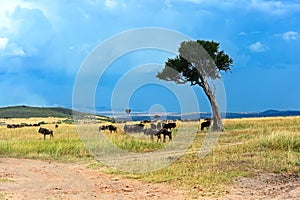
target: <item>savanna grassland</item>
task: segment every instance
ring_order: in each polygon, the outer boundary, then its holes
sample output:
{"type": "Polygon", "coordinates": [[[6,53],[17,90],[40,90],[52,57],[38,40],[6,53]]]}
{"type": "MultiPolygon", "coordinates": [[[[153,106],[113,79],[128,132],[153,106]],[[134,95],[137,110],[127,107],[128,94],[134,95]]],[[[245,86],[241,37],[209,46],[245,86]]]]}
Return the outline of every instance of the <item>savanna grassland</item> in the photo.
{"type": "MultiPolygon", "coordinates": [[[[90,168],[103,170],[107,173],[120,175],[128,178],[137,179],[151,183],[167,183],[179,188],[188,190],[191,197],[202,195],[216,196],[224,194],[228,185],[232,184],[235,177],[251,177],[261,173],[295,174],[299,174],[300,170],[300,117],[276,117],[270,118],[228,119],[224,119],[225,131],[221,133],[203,132],[198,132],[186,153],[167,167],[154,171],[136,174],[123,172],[110,168],[103,168],[103,164],[96,161],[91,153],[86,149],[77,132],[75,125],[61,123],[57,129],[53,124],[62,119],[56,118],[12,119],[0,119],[0,122],[9,123],[21,123],[25,121],[31,120],[31,123],[43,121],[47,123],[41,126],[54,130],[54,139],[49,140],[48,136],[44,141],[42,135],[37,133],[39,127],[28,127],[9,129],[4,126],[0,126],[0,153],[1,157],[25,158],[47,160],[62,162],[88,162],[90,168]],[[206,136],[214,136],[218,137],[217,142],[207,156],[199,156],[199,151],[206,136]]],[[[120,123],[118,133],[106,133],[110,141],[125,150],[135,152],[152,152],[164,147],[164,143],[150,140],[149,138],[142,135],[138,137],[122,133],[121,129],[124,124],[120,123]]],[[[184,127],[183,135],[177,136],[178,128],[173,131],[175,138],[190,134],[189,130],[197,130],[199,126],[199,122],[180,122],[178,127],[184,127]]],[[[99,124],[85,125],[85,126],[93,127],[96,131],[99,124]]],[[[166,144],[169,144],[168,139],[166,144]]]]}

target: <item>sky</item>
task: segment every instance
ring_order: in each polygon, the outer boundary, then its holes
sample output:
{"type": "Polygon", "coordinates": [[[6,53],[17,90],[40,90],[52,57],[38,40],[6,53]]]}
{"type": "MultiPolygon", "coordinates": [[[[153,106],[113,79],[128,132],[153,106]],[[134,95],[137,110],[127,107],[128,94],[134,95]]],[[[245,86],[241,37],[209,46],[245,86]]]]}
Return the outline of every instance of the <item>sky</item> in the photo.
{"type": "MultiPolygon", "coordinates": [[[[185,35],[193,40],[212,40],[220,43],[220,48],[226,52],[234,61],[231,72],[223,73],[222,78],[224,94],[221,99],[227,112],[255,112],[269,109],[288,110],[300,110],[300,91],[299,87],[300,67],[300,2],[296,0],[277,1],[273,0],[174,0],[148,1],[126,0],[76,0],[72,1],[60,0],[0,0],[0,106],[26,105],[37,106],[55,106],[72,107],[74,84],[80,70],[95,48],[115,36],[131,30],[153,27],[171,30],[185,35]]],[[[157,50],[144,49],[122,55],[105,68],[105,72],[99,77],[97,88],[94,92],[95,108],[101,110],[118,109],[123,110],[122,106],[126,106],[137,112],[151,111],[155,112],[162,111],[174,112],[180,110],[180,105],[189,106],[188,112],[199,110],[205,112],[210,112],[209,104],[201,89],[195,86],[191,89],[190,85],[180,86],[178,90],[171,91],[168,87],[171,83],[156,82],[156,73],[162,69],[167,58],[174,57],[175,53],[165,52],[157,50]],[[130,93],[129,99],[122,99],[127,84],[136,79],[143,80],[149,80],[148,84],[135,85],[130,93]],[[195,94],[200,108],[195,108],[191,100],[195,94]],[[149,76],[153,79],[154,83],[150,82],[149,76]],[[184,93],[188,90],[194,94],[184,93]],[[185,98],[179,97],[182,93],[185,98]],[[124,104],[113,103],[118,101],[124,104]],[[123,76],[128,79],[123,81],[123,76]]],[[[148,35],[144,40],[155,40],[148,35]]]]}

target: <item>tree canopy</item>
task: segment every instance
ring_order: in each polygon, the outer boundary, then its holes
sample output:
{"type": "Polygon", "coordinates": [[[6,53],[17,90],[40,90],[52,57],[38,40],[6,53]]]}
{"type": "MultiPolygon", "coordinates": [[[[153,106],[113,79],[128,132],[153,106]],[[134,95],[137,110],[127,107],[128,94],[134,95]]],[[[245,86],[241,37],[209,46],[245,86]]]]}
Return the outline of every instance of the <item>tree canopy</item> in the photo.
{"type": "Polygon", "coordinates": [[[174,58],[168,58],[165,64],[165,68],[157,74],[157,78],[168,81],[173,81],[178,84],[184,84],[188,82],[192,85],[201,84],[202,80],[201,77],[214,79],[221,78],[220,71],[230,71],[233,61],[223,50],[219,51],[220,43],[213,41],[198,40],[196,41],[191,41],[181,42],[179,49],[179,55],[174,58]]]}

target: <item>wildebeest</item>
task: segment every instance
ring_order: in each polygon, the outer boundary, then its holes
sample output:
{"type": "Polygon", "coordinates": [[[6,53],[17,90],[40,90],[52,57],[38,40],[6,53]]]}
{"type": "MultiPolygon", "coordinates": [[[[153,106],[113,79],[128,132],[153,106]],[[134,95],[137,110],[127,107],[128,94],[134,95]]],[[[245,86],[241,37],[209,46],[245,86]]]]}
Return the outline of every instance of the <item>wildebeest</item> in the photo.
{"type": "Polygon", "coordinates": [[[207,118],[203,120],[205,120],[205,121],[201,123],[201,132],[202,130],[203,132],[204,128],[209,128],[211,124],[211,118],[207,118]]]}
{"type": "Polygon", "coordinates": [[[117,130],[117,127],[113,125],[108,125],[107,128],[110,132],[110,133],[115,132],[116,134],[117,130]]]}
{"type": "Polygon", "coordinates": [[[150,128],[146,128],[148,129],[144,129],[144,135],[150,136],[151,140],[153,140],[154,135],[158,133],[158,130],[150,128]]]}
{"type": "Polygon", "coordinates": [[[117,132],[117,127],[113,125],[105,125],[107,126],[103,125],[99,127],[99,131],[103,131],[108,130],[111,132],[109,133],[116,132],[117,132]]]}
{"type": "Polygon", "coordinates": [[[176,127],[176,123],[172,122],[170,123],[168,123],[163,125],[163,129],[171,129],[176,127]]]}
{"type": "Polygon", "coordinates": [[[55,128],[58,128],[58,124],[55,124],[55,128]]]}
{"type": "Polygon", "coordinates": [[[153,123],[150,124],[151,129],[157,129],[157,125],[153,123]]]}
{"type": "Polygon", "coordinates": [[[20,124],[9,124],[8,123],[7,128],[21,128],[25,126],[21,124],[20,124]]]}
{"type": "Polygon", "coordinates": [[[104,125],[103,125],[99,127],[99,133],[100,131],[104,131],[108,128],[104,125]]]}
{"type": "Polygon", "coordinates": [[[8,123],[7,128],[15,128],[15,125],[13,124],[9,124],[8,123]]]}
{"type": "Polygon", "coordinates": [[[44,135],[44,141],[46,137],[46,135],[50,135],[50,138],[53,138],[54,137],[53,132],[52,130],[40,127],[38,131],[40,133],[44,135]]]}
{"type": "Polygon", "coordinates": [[[126,123],[124,126],[124,132],[127,133],[135,133],[142,132],[144,128],[145,125],[141,123],[139,124],[127,125],[126,123]]]}
{"type": "Polygon", "coordinates": [[[39,122],[38,124],[32,124],[22,123],[20,124],[7,124],[7,128],[18,128],[29,127],[36,126],[40,126],[39,122]]]}
{"type": "Polygon", "coordinates": [[[162,124],[163,123],[159,122],[157,124],[157,128],[159,131],[162,127],[162,124]]]}
{"type": "Polygon", "coordinates": [[[157,141],[161,140],[161,134],[163,134],[163,142],[167,141],[166,140],[166,136],[170,137],[169,138],[169,141],[173,140],[172,139],[172,132],[165,128],[164,128],[160,130],[154,135],[158,137],[157,141]]]}

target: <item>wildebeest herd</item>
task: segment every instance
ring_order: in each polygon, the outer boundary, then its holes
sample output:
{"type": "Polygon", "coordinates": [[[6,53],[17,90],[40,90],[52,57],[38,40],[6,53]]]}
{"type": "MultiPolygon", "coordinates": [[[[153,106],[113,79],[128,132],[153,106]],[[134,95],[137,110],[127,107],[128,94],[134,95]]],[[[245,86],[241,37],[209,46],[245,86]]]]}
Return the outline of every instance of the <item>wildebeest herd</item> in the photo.
{"type": "MultiPolygon", "coordinates": [[[[163,134],[163,142],[165,142],[167,136],[169,139],[169,141],[172,140],[172,129],[176,128],[176,122],[160,122],[154,123],[150,121],[146,120],[136,124],[125,124],[123,130],[124,133],[144,133],[144,135],[150,136],[151,140],[153,140],[155,136],[157,137],[157,141],[161,141],[163,134]],[[150,124],[148,125],[146,127],[146,124],[150,124]]],[[[102,131],[109,130],[111,134],[113,132],[117,132],[117,127],[113,125],[103,125],[99,127],[99,131],[102,131]]]]}
{"type": "MultiPolygon", "coordinates": [[[[150,137],[152,141],[155,137],[157,137],[157,141],[161,141],[163,135],[163,142],[166,142],[166,137],[168,137],[170,142],[172,139],[172,129],[176,128],[177,127],[176,122],[164,121],[166,122],[161,122],[153,123],[155,122],[148,120],[144,120],[146,121],[141,121],[140,123],[134,124],[125,124],[122,131],[123,132],[127,134],[134,133],[142,133],[147,136],[151,136],[150,137]],[[148,124],[147,126],[145,125],[148,124]]],[[[104,131],[108,130],[111,134],[112,132],[116,133],[118,129],[117,126],[111,124],[109,125],[103,125],[99,127],[99,131],[104,131]]],[[[202,130],[203,132],[206,127],[208,129],[211,125],[212,119],[210,118],[205,118],[203,123],[202,121],[201,126],[201,132],[202,130]]]]}
{"type": "MultiPolygon", "coordinates": [[[[31,127],[37,127],[41,126],[41,123],[31,124],[21,123],[23,124],[7,124],[7,128],[12,129],[16,128],[31,127]]],[[[48,129],[40,127],[38,131],[38,133],[40,133],[44,135],[44,140],[46,139],[46,135],[49,135],[51,139],[52,138],[54,137],[53,132],[53,130],[48,129]]],[[[55,124],[55,128],[58,128],[58,124],[55,124]]]]}
{"type": "MultiPolygon", "coordinates": [[[[168,137],[170,142],[172,139],[172,129],[176,128],[176,122],[165,121],[161,121],[154,123],[155,122],[149,120],[145,120],[137,124],[125,124],[123,128],[123,132],[127,134],[134,133],[142,133],[147,136],[150,136],[151,140],[154,140],[154,137],[157,137],[157,141],[161,141],[163,135],[163,142],[166,142],[166,137],[168,137]]],[[[99,127],[99,131],[103,131],[103,132],[107,130],[111,133],[117,133],[118,129],[116,125],[111,124],[109,125],[103,125],[99,127]]],[[[8,123],[7,128],[11,129],[12,128],[21,128],[26,126],[30,126],[37,127],[42,125],[40,123],[34,124],[29,124],[23,123],[25,124],[9,124],[8,123]]],[[[47,129],[42,127],[41,126],[37,132],[44,135],[44,140],[46,139],[46,135],[50,135],[50,138],[54,138],[53,130],[47,129]]],[[[203,131],[205,127],[206,128],[208,129],[211,125],[211,118],[206,118],[201,124],[201,131],[203,131]]],[[[55,128],[59,128],[57,124],[55,124],[55,128]]]]}
{"type": "Polygon", "coordinates": [[[28,127],[32,127],[32,126],[36,127],[40,126],[40,123],[34,124],[28,124],[24,123],[26,124],[9,124],[8,123],[7,128],[17,128],[28,127]]]}

